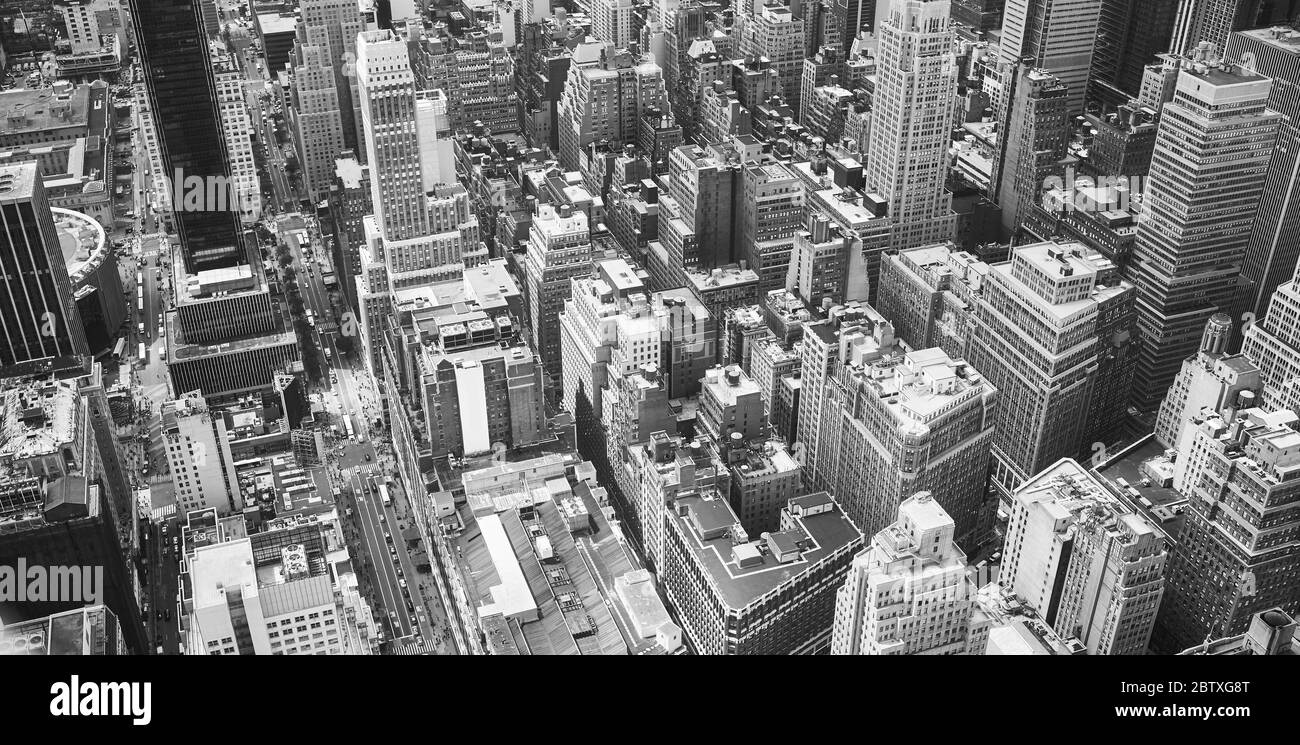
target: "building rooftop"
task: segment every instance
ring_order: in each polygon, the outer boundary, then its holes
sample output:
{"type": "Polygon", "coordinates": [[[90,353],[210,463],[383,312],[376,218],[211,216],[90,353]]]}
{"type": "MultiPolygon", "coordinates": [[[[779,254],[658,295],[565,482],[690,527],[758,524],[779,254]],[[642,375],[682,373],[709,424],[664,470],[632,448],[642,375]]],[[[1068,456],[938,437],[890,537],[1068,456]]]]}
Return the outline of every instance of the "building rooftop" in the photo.
{"type": "Polygon", "coordinates": [[[1249,38],[1260,41],[1279,50],[1295,55],[1300,56],[1300,31],[1290,28],[1278,26],[1238,31],[1236,33],[1249,38]]]}
{"type": "Polygon", "coordinates": [[[34,161],[26,162],[0,166],[0,204],[30,200],[33,195],[39,171],[39,165],[34,161]]]}
{"type": "Polygon", "coordinates": [[[736,406],[739,399],[748,396],[757,396],[761,394],[761,387],[747,375],[743,371],[739,365],[730,365],[725,368],[717,367],[708,370],[702,384],[702,392],[717,401],[724,407],[731,407],[736,406]]]}
{"type": "Polygon", "coordinates": [[[275,12],[257,13],[257,24],[263,34],[292,34],[296,32],[298,18],[295,13],[285,14],[275,10],[275,12]]]}
{"type": "Polygon", "coordinates": [[[1172,465],[1167,458],[1165,449],[1151,433],[1122,449],[1108,455],[1094,470],[1095,478],[1114,494],[1127,494],[1133,509],[1147,518],[1152,524],[1159,525],[1169,540],[1174,541],[1180,535],[1185,516],[1186,498],[1172,487],[1172,465]],[[1159,479],[1151,477],[1159,474],[1163,469],[1168,478],[1159,479]],[[1159,467],[1161,462],[1167,465],[1167,470],[1159,467]]]}
{"type": "Polygon", "coordinates": [[[881,348],[868,344],[858,344],[845,364],[858,379],[873,389],[897,419],[925,424],[951,410],[955,403],[993,394],[993,386],[963,360],[950,358],[941,348],[905,351],[901,348],[881,348]],[[867,354],[857,358],[857,350],[863,348],[867,354]]]}
{"type": "Polygon", "coordinates": [[[0,464],[58,452],[60,448],[73,442],[77,434],[77,417],[81,405],[79,394],[74,387],[57,382],[46,381],[29,383],[5,389],[0,395],[3,406],[0,410],[0,464]]]}
{"type": "Polygon", "coordinates": [[[0,656],[13,655],[92,655],[97,656],[127,654],[118,620],[111,610],[103,605],[93,605],[7,626],[0,626],[0,656]]]}
{"type": "MultiPolygon", "coordinates": [[[[861,534],[836,505],[825,511],[790,517],[797,529],[772,541],[772,534],[752,541],[746,536],[727,500],[715,494],[692,493],[675,498],[669,518],[685,538],[689,549],[706,572],[706,581],[722,602],[730,609],[739,610],[808,569],[837,550],[862,540],[861,534]]],[[[822,493],[819,502],[818,495],[809,495],[804,502],[820,504],[830,498],[822,493]]]]}
{"type": "Polygon", "coordinates": [[[0,138],[45,131],[88,126],[90,115],[91,87],[87,85],[75,86],[62,82],[50,88],[30,89],[17,89],[0,92],[0,138]]]}
{"type": "Polygon", "coordinates": [[[709,270],[702,270],[686,266],[685,271],[688,280],[696,291],[705,293],[727,288],[743,286],[749,284],[756,284],[760,281],[758,275],[753,269],[741,269],[737,265],[709,270]]]}
{"type": "Polygon", "coordinates": [[[368,169],[355,158],[335,159],[335,173],[342,183],[345,189],[360,189],[368,169]]]}

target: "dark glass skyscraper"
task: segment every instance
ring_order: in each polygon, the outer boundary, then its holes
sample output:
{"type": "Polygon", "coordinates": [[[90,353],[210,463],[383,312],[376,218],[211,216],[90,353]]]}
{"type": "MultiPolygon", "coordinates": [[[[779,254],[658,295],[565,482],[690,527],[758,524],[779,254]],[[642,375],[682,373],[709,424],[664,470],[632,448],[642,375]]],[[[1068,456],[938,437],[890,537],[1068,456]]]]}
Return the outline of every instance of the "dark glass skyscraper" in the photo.
{"type": "Polygon", "coordinates": [[[1155,61],[1155,56],[1168,51],[1180,0],[1104,0],[1101,8],[1088,85],[1088,100],[1101,104],[1106,109],[1113,109],[1136,97],[1140,90],[1145,66],[1155,61]]]}
{"type": "Polygon", "coordinates": [[[72,291],[57,233],[36,162],[0,167],[0,370],[35,360],[88,354],[87,343],[72,291]]]}
{"type": "Polygon", "coordinates": [[[228,156],[221,126],[215,85],[200,0],[130,0],[140,58],[154,116],[164,175],[171,180],[171,198],[186,271],[190,272],[249,264],[243,241],[238,205],[231,179],[228,156]]]}

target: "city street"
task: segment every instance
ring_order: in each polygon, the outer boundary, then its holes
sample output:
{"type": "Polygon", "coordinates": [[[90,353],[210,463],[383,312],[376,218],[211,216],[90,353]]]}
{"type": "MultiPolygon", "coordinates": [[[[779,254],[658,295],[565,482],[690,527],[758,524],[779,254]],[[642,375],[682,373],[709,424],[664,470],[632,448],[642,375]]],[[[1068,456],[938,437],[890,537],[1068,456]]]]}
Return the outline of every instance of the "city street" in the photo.
{"type": "Polygon", "coordinates": [[[141,528],[147,532],[145,540],[149,570],[146,598],[150,608],[144,619],[149,636],[154,642],[155,647],[161,647],[164,654],[180,654],[179,620],[177,616],[177,599],[179,564],[171,548],[173,536],[178,535],[178,521],[170,518],[166,538],[162,537],[160,524],[149,523],[141,528]]]}

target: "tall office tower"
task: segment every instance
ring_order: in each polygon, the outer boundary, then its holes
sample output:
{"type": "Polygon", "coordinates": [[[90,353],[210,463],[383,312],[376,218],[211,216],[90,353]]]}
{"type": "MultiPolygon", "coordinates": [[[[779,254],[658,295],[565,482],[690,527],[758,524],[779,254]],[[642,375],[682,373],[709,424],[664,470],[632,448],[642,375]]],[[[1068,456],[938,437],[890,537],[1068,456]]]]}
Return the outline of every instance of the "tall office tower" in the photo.
{"type": "Polygon", "coordinates": [[[175,400],[164,403],[161,409],[161,435],[166,447],[169,470],[174,482],[178,509],[182,515],[195,510],[212,509],[223,515],[241,512],[244,505],[243,494],[236,476],[224,416],[210,408],[200,391],[192,391],[175,400]]]}
{"type": "Polygon", "coordinates": [[[952,0],[952,18],[954,23],[960,24],[972,30],[986,33],[996,31],[1001,29],[1006,0],[952,0]]]}
{"type": "MultiPolygon", "coordinates": [[[[81,395],[75,380],[11,379],[0,382],[0,527],[0,566],[11,568],[24,583],[29,576],[23,566],[66,572],[74,578],[64,590],[69,597],[15,598],[10,592],[0,599],[0,617],[5,624],[38,618],[90,604],[103,603],[118,617],[128,647],[138,655],[149,650],[134,595],[137,581],[127,559],[133,532],[122,529],[112,503],[112,478],[106,478],[104,459],[96,432],[98,411],[81,395]]],[[[128,526],[133,526],[133,511],[124,516],[128,526]]]]}
{"type": "Polygon", "coordinates": [[[291,98],[290,117],[303,173],[304,185],[314,201],[322,199],[327,192],[333,179],[336,160],[345,148],[344,130],[333,65],[326,46],[307,44],[302,40],[306,27],[299,25],[298,38],[291,57],[290,68],[291,79],[290,94],[291,98]]]}
{"type": "Polygon", "coordinates": [[[810,308],[820,308],[845,302],[848,298],[850,277],[851,253],[857,244],[838,224],[832,222],[824,213],[818,212],[809,215],[807,229],[796,233],[784,289],[795,294],[810,308]]]}
{"type": "Polygon", "coordinates": [[[750,163],[744,169],[742,185],[739,246],[740,254],[760,277],[760,294],[784,288],[795,237],[805,224],[804,189],[798,177],[785,165],[773,162],[766,164],[750,163]]]}
{"type": "Polygon", "coordinates": [[[256,222],[262,214],[262,195],[252,143],[249,133],[253,127],[248,111],[245,87],[247,81],[245,71],[236,57],[214,54],[214,74],[224,140],[226,144],[233,183],[231,188],[241,220],[246,224],[256,222]]]}
{"type": "MultiPolygon", "coordinates": [[[[641,408],[653,406],[651,390],[659,376],[659,350],[651,319],[639,312],[632,314],[646,298],[646,289],[626,260],[614,259],[597,263],[594,275],[573,277],[570,292],[558,319],[561,335],[563,387],[561,406],[574,416],[580,452],[595,464],[602,481],[622,499],[628,498],[627,483],[615,476],[611,462],[622,463],[622,446],[649,439],[650,433],[668,427],[666,420],[653,429],[634,435],[613,421],[628,422],[616,414],[631,414],[632,430],[637,428],[641,408]],[[613,395],[622,399],[620,407],[611,407],[607,421],[605,399],[611,389],[617,389],[613,395]],[[638,374],[646,385],[622,390],[623,378],[638,374]]],[[[646,425],[657,417],[647,412],[646,425]]]]}
{"type": "Polygon", "coordinates": [[[1145,654],[1166,583],[1167,536],[1129,503],[1109,492],[1094,475],[1068,457],[1055,463],[1023,484],[1013,495],[998,584],[1012,592],[1061,636],[1077,638],[1092,655],[1145,654]]]}
{"type": "Polygon", "coordinates": [[[1171,54],[1158,54],[1156,60],[1145,67],[1137,102],[1140,107],[1150,108],[1158,114],[1166,104],[1173,100],[1182,66],[1183,57],[1171,54]]]}
{"type": "Polygon", "coordinates": [[[1139,410],[1154,411],[1182,363],[1195,349],[1207,318],[1230,306],[1255,213],[1264,198],[1264,179],[1277,135],[1281,115],[1266,108],[1272,81],[1233,65],[1220,65],[1208,55],[1213,51],[1202,49],[1179,72],[1175,98],[1163,108],[1135,246],[1125,273],[1137,287],[1139,356],[1132,402],[1139,410]]]}
{"type": "Polygon", "coordinates": [[[1289,282],[1277,288],[1267,313],[1262,320],[1250,325],[1245,332],[1241,355],[1253,366],[1258,365],[1258,375],[1262,382],[1262,405],[1269,409],[1288,409],[1300,413],[1300,328],[1296,327],[1300,315],[1300,268],[1297,268],[1297,275],[1289,282]]]}
{"type": "Polygon", "coordinates": [[[834,12],[840,32],[843,52],[847,55],[851,53],[854,42],[862,32],[875,32],[877,6],[880,0],[834,0],[834,12]]]}
{"type": "Polygon", "coordinates": [[[966,555],[954,542],[954,521],[929,492],[921,492],[900,503],[895,522],[875,534],[869,548],[855,557],[846,580],[837,595],[831,655],[984,655],[989,627],[988,617],[978,611],[976,596],[979,589],[969,576],[966,555]]]}
{"type": "Polygon", "coordinates": [[[572,278],[591,272],[592,247],[587,213],[573,210],[568,204],[556,206],[542,204],[533,218],[524,265],[525,284],[524,291],[533,348],[542,360],[549,378],[558,384],[563,378],[559,317],[569,296],[572,278]]]}
{"type": "Polygon", "coordinates": [[[770,414],[769,419],[775,436],[790,444],[797,441],[798,396],[801,383],[800,374],[800,357],[797,351],[783,348],[779,340],[771,337],[761,338],[752,345],[750,361],[750,375],[759,385],[761,394],[770,414]]]}
{"type": "Polygon", "coordinates": [[[1208,638],[1244,633],[1253,614],[1278,606],[1293,616],[1300,611],[1300,544],[1295,540],[1300,524],[1300,434],[1296,430],[1298,419],[1294,412],[1252,409],[1225,416],[1211,415],[1195,426],[1187,474],[1188,515],[1168,563],[1166,597],[1160,609],[1152,647],[1159,652],[1183,650],[1208,638]]]}
{"type": "Polygon", "coordinates": [[[1140,3],[1129,0],[1103,0],[1098,19],[1096,38],[1088,81],[1087,99],[1107,109],[1113,109],[1136,97],[1140,90],[1145,67],[1159,54],[1169,51],[1179,0],[1144,0],[1140,3]]]}
{"type": "Polygon", "coordinates": [[[1213,43],[1217,49],[1224,49],[1232,32],[1293,22],[1300,13],[1300,3],[1295,0],[1182,0],[1178,10],[1171,47],[1174,54],[1188,54],[1201,42],[1213,43]]]}
{"type": "MultiPolygon", "coordinates": [[[[1216,412],[1235,406],[1242,393],[1249,393],[1248,399],[1257,399],[1265,389],[1265,377],[1252,354],[1228,354],[1233,323],[1230,317],[1220,313],[1211,317],[1207,323],[1198,352],[1184,361],[1181,370],[1166,394],[1159,410],[1154,432],[1156,440],[1163,446],[1181,452],[1190,432],[1185,425],[1191,417],[1207,407],[1216,412]]],[[[1263,405],[1273,408],[1283,408],[1270,402],[1266,394],[1263,405]]],[[[1174,487],[1182,489],[1176,469],[1174,487]]],[[[1267,336],[1255,336],[1262,342],[1267,336]]]]}
{"type": "Polygon", "coordinates": [[[425,205],[425,193],[419,133],[417,127],[415,80],[411,67],[407,44],[391,31],[365,31],[358,39],[356,72],[362,103],[362,111],[372,193],[372,200],[382,237],[390,242],[419,238],[430,233],[429,215],[425,205]]]}
{"type": "Polygon", "coordinates": [[[806,127],[809,123],[816,89],[830,85],[832,76],[837,77],[837,83],[845,68],[845,54],[838,45],[825,45],[816,50],[802,61],[799,109],[799,122],[806,127]]]}
{"type": "MultiPolygon", "coordinates": [[[[819,472],[827,475],[831,488],[854,523],[872,535],[888,526],[896,515],[899,503],[919,491],[931,491],[956,522],[956,540],[973,551],[987,531],[995,506],[987,498],[986,486],[998,391],[963,360],[951,358],[939,348],[906,352],[892,343],[882,346],[863,329],[840,337],[846,348],[843,361],[834,378],[826,382],[818,424],[822,448],[817,454],[819,472]]],[[[805,368],[803,378],[806,385],[809,373],[805,368]]]]}
{"type": "MultiPolygon", "coordinates": [[[[415,47],[412,56],[417,75],[417,86],[424,91],[441,90],[446,94],[450,128],[454,130],[470,129],[480,123],[495,133],[519,132],[521,127],[518,117],[519,95],[515,89],[515,61],[501,27],[488,27],[486,31],[453,36],[444,23],[430,28],[407,28],[415,47]]],[[[536,82],[545,87],[545,80],[536,82]]]]}
{"type": "Polygon", "coordinates": [[[882,262],[877,307],[882,315],[892,320],[897,336],[914,348],[941,348],[954,358],[965,356],[974,321],[970,309],[975,307],[977,294],[990,267],[971,253],[955,250],[952,244],[918,248],[885,255],[882,262]]]}
{"type": "Polygon", "coordinates": [[[596,263],[594,275],[574,277],[558,318],[562,349],[563,407],[577,416],[580,429],[588,422],[599,425],[603,410],[603,393],[612,378],[620,378],[639,371],[649,380],[660,381],[670,398],[683,398],[698,393],[706,370],[714,363],[714,324],[706,309],[684,288],[650,293],[626,259],[611,259],[596,263]]]}
{"type": "Polygon", "coordinates": [[[1085,114],[1085,121],[1094,133],[1087,157],[1080,165],[1098,175],[1116,177],[1123,179],[1135,176],[1145,178],[1149,172],[1158,126],[1158,110],[1138,105],[1135,99],[1118,106],[1115,110],[1102,115],[1085,114]]]}
{"type": "Polygon", "coordinates": [[[1004,399],[997,409],[994,483],[1005,497],[1024,480],[1062,458],[1088,451],[1093,440],[1111,441],[1116,433],[1098,428],[1116,425],[1126,409],[1125,395],[1133,375],[1133,359],[1127,352],[1127,339],[1134,331],[1134,287],[1121,279],[1115,263],[1079,244],[1058,244],[1048,242],[1014,248],[1009,262],[991,266],[984,280],[967,349],[968,361],[1001,391],[1004,399]]]}
{"type": "Polygon", "coordinates": [[[185,271],[191,275],[206,270],[248,265],[237,206],[231,196],[232,175],[223,131],[200,0],[130,0],[136,39],[161,156],[163,178],[169,180],[172,204],[182,204],[173,213],[185,271]],[[191,194],[191,184],[203,184],[205,198],[184,199],[191,194]]]}
{"type": "MultiPolygon", "coordinates": [[[[739,42],[739,53],[747,57],[766,57],[778,74],[782,97],[786,102],[797,105],[800,99],[800,87],[804,55],[804,20],[794,15],[789,7],[765,4],[756,8],[753,16],[745,19],[739,42]]],[[[764,3],[769,0],[755,0],[764,3]]]]}
{"type": "Polygon", "coordinates": [[[1069,139],[1070,105],[1068,87],[1052,74],[1026,64],[1017,68],[1009,97],[1010,103],[998,143],[992,168],[992,189],[1001,210],[1003,240],[1014,240],[1020,230],[1021,224],[1035,205],[1041,202],[1041,194],[1048,176],[1063,173],[1069,139]]]}
{"type": "MultiPolygon", "coordinates": [[[[800,346],[801,394],[797,426],[799,439],[795,446],[796,455],[804,469],[805,486],[815,490],[828,490],[834,483],[835,469],[832,460],[835,447],[829,429],[823,439],[822,415],[830,382],[838,373],[852,340],[857,333],[857,322],[865,315],[861,309],[853,307],[852,312],[833,313],[829,318],[806,325],[800,346]]],[[[878,346],[888,347],[893,345],[893,328],[881,317],[877,323],[875,318],[868,318],[873,337],[878,346]]]]}
{"type": "MultiPolygon", "coordinates": [[[[1104,0],[1007,0],[998,60],[1003,69],[1012,70],[1028,57],[1030,66],[1044,69],[1055,76],[1068,87],[1067,113],[1071,116],[1083,113],[1089,76],[1101,9],[1104,0]]],[[[1007,100],[996,96],[994,110],[1001,112],[1007,100]]]]}
{"type": "Polygon", "coordinates": [[[584,45],[575,50],[559,105],[559,153],[561,165],[568,170],[580,170],[580,154],[593,142],[607,139],[615,149],[636,141],[642,112],[653,107],[663,107],[666,102],[663,74],[658,65],[650,61],[638,61],[627,51],[617,50],[609,42],[596,42],[599,46],[593,50],[584,45]],[[579,50],[584,52],[583,59],[591,58],[591,62],[579,62],[579,50]]]}
{"type": "Polygon", "coordinates": [[[664,563],[659,575],[667,598],[679,619],[686,638],[696,653],[714,655],[817,653],[829,647],[835,612],[835,595],[864,539],[827,493],[812,494],[791,500],[781,515],[780,530],[754,539],[747,535],[724,497],[694,492],[675,495],[664,517],[664,563]]]}
{"type": "Polygon", "coordinates": [[[364,162],[367,152],[365,144],[360,92],[356,75],[357,43],[358,35],[367,27],[357,3],[350,0],[302,0],[299,4],[299,23],[296,32],[297,44],[322,47],[326,50],[325,63],[332,68],[340,117],[344,149],[352,151],[364,162]]]}
{"type": "Polygon", "coordinates": [[[949,0],[891,0],[890,14],[880,30],[880,48],[877,85],[873,100],[870,146],[865,165],[865,186],[886,198],[892,225],[891,247],[907,248],[951,239],[955,228],[950,193],[945,189],[950,141],[951,103],[954,98],[957,75],[949,23],[949,0]]]}
{"type": "Polygon", "coordinates": [[[1237,298],[1230,314],[1235,319],[1241,319],[1245,313],[1253,313],[1256,320],[1263,318],[1273,293],[1291,276],[1300,258],[1300,243],[1291,238],[1300,228],[1300,196],[1293,187],[1300,175],[1300,33],[1279,28],[1260,28],[1231,34],[1224,57],[1229,60],[1239,60],[1252,71],[1272,79],[1268,107],[1288,117],[1279,126],[1277,142],[1273,149],[1237,285],[1237,298]]]}
{"type": "Polygon", "coordinates": [[[632,0],[592,0],[592,35],[598,39],[612,43],[616,49],[626,49],[635,39],[633,35],[633,21],[634,5],[632,0]]]}
{"type": "Polygon", "coordinates": [[[48,201],[38,162],[0,166],[0,270],[0,327],[0,369],[36,360],[90,354],[85,332],[79,316],[59,237],[48,201]]]}
{"type": "Polygon", "coordinates": [[[727,265],[736,258],[735,237],[733,231],[735,200],[742,191],[742,166],[731,151],[724,152],[693,146],[681,146],[669,154],[669,193],[672,204],[667,211],[664,206],[665,198],[661,197],[660,238],[682,267],[692,267],[706,270],[727,265]],[[676,226],[667,225],[673,216],[680,218],[685,230],[675,230],[676,226]],[[671,238],[666,233],[676,236],[679,241],[670,245],[671,238]],[[673,215],[664,214],[675,209],[673,215]]]}

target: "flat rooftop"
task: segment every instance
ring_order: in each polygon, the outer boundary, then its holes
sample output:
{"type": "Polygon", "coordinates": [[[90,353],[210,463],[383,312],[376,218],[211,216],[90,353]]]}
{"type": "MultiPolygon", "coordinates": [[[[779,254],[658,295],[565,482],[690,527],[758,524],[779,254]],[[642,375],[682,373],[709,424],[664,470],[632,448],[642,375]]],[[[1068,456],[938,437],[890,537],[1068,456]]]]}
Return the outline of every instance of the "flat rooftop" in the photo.
{"type": "Polygon", "coordinates": [[[862,543],[862,535],[837,506],[828,512],[792,518],[799,529],[805,546],[796,559],[782,563],[760,540],[734,546],[729,530],[738,528],[739,520],[725,499],[715,496],[707,497],[696,494],[677,498],[669,518],[686,539],[688,546],[707,574],[709,583],[727,607],[736,610],[743,609],[760,597],[811,567],[837,550],[856,542],[862,543]]]}
{"type": "Polygon", "coordinates": [[[0,138],[23,134],[87,126],[89,122],[90,106],[90,85],[80,85],[62,93],[58,87],[35,89],[18,89],[0,92],[0,138]]]}
{"type": "Polygon", "coordinates": [[[0,204],[25,201],[32,197],[39,171],[39,165],[35,160],[16,164],[0,166],[0,204]]]}
{"type": "Polygon", "coordinates": [[[1166,488],[1153,480],[1150,486],[1145,486],[1141,483],[1147,478],[1142,467],[1146,462],[1163,457],[1165,449],[1155,438],[1154,434],[1149,434],[1115,454],[1095,469],[1096,476],[1111,492],[1117,494],[1126,492],[1131,488],[1138,492],[1139,498],[1131,498],[1129,502],[1133,509],[1162,530],[1169,541],[1176,542],[1186,519],[1185,509],[1178,509],[1186,503],[1186,498],[1171,486],[1166,488]],[[1153,504],[1150,508],[1140,502],[1140,498],[1145,498],[1153,504]],[[1118,482],[1122,478],[1128,486],[1118,482]]]}

